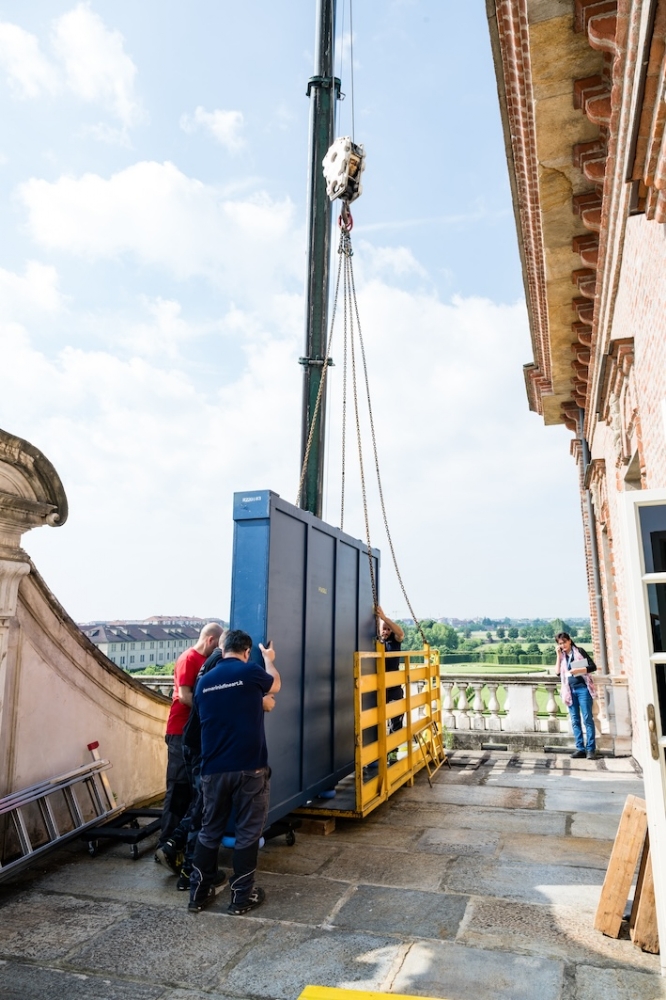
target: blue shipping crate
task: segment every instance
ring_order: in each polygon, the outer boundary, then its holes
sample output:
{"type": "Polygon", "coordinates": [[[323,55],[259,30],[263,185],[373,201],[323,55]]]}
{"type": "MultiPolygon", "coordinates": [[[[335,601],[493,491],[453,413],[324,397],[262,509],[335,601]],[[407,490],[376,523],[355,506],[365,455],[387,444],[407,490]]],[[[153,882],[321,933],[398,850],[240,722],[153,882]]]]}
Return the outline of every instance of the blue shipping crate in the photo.
{"type": "MultiPolygon", "coordinates": [[[[256,643],[272,640],[276,650],[276,664],[282,679],[282,689],[276,697],[276,709],[265,718],[270,762],[272,770],[269,824],[333,786],[354,769],[353,653],[357,650],[373,650],[376,632],[367,545],[287,502],[268,489],[234,494],[234,536],[230,628],[247,630],[256,643]]],[[[374,572],[379,587],[379,550],[372,549],[374,572]]],[[[261,663],[261,654],[256,646],[252,658],[261,663]]]]}

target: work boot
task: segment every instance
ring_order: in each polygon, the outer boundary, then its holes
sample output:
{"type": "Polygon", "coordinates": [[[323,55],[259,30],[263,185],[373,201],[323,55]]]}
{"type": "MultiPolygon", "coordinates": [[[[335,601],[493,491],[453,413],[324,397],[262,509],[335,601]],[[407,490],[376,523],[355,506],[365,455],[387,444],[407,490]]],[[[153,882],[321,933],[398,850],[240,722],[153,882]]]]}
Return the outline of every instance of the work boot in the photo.
{"type": "Polygon", "coordinates": [[[188,906],[188,912],[198,912],[214,902],[216,896],[226,882],[227,878],[224,870],[218,869],[211,881],[203,877],[200,870],[194,867],[189,879],[190,899],[188,906]]]}
{"type": "Polygon", "coordinates": [[[574,751],[571,755],[571,759],[581,759],[586,757],[586,751],[581,749],[574,751]]]}
{"type": "Polygon", "coordinates": [[[226,875],[221,871],[217,869],[217,861],[218,849],[205,847],[199,841],[195,849],[189,886],[190,895],[188,907],[189,912],[198,912],[213,902],[217,893],[226,880],[226,875]]]}
{"type": "Polygon", "coordinates": [[[265,893],[263,889],[254,885],[249,894],[242,900],[234,900],[234,891],[232,887],[232,902],[228,905],[227,913],[234,915],[242,915],[247,913],[261,905],[265,899],[265,893]]]}
{"type": "Polygon", "coordinates": [[[184,856],[182,851],[176,845],[174,839],[170,839],[158,847],[155,854],[155,860],[164,865],[175,875],[179,875],[181,871],[184,856]]]}
{"type": "Polygon", "coordinates": [[[191,866],[188,868],[184,865],[181,870],[176,886],[178,891],[189,891],[190,887],[190,878],[192,870],[191,866]]]}

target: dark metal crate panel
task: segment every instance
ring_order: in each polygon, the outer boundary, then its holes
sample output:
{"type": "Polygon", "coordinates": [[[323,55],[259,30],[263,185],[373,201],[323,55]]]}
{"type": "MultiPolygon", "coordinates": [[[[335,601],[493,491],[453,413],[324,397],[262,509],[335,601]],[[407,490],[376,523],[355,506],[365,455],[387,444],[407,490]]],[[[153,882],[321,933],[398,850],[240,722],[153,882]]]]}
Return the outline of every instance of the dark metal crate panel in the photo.
{"type": "MultiPolygon", "coordinates": [[[[285,501],[272,491],[258,490],[234,495],[234,547],[232,576],[231,627],[247,630],[256,642],[274,640],[282,683],[275,710],[266,717],[266,730],[272,776],[269,824],[331,787],[354,769],[353,652],[373,649],[376,631],[366,544],[285,501]]],[[[373,550],[375,573],[379,579],[379,550],[373,550]]],[[[262,663],[257,647],[252,658],[262,663]]]]}

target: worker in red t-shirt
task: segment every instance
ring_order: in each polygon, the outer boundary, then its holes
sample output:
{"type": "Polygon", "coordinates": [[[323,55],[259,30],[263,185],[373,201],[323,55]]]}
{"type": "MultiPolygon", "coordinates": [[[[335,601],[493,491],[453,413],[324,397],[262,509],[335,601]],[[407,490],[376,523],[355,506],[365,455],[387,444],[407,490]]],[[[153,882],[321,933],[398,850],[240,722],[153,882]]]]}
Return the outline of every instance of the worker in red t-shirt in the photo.
{"type": "Polygon", "coordinates": [[[167,723],[165,740],[168,748],[168,758],[166,778],[166,792],[163,808],[161,830],[158,851],[168,839],[187,811],[192,796],[182,751],[183,730],[191,711],[194,687],[198,673],[206,659],[217,647],[223,629],[218,623],[208,623],[202,628],[197,643],[180,655],[175,664],[173,698],[167,723]]]}

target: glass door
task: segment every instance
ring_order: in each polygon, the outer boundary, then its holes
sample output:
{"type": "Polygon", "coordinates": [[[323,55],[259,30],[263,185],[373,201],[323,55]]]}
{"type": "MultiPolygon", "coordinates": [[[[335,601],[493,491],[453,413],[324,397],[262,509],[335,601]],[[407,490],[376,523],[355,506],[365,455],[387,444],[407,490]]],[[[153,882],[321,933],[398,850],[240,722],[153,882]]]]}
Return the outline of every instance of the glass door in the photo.
{"type": "Polygon", "coordinates": [[[625,554],[627,570],[626,588],[629,604],[631,627],[630,642],[638,732],[636,742],[636,754],[643,769],[661,950],[662,971],[666,971],[666,808],[666,489],[625,493],[625,554]]]}

